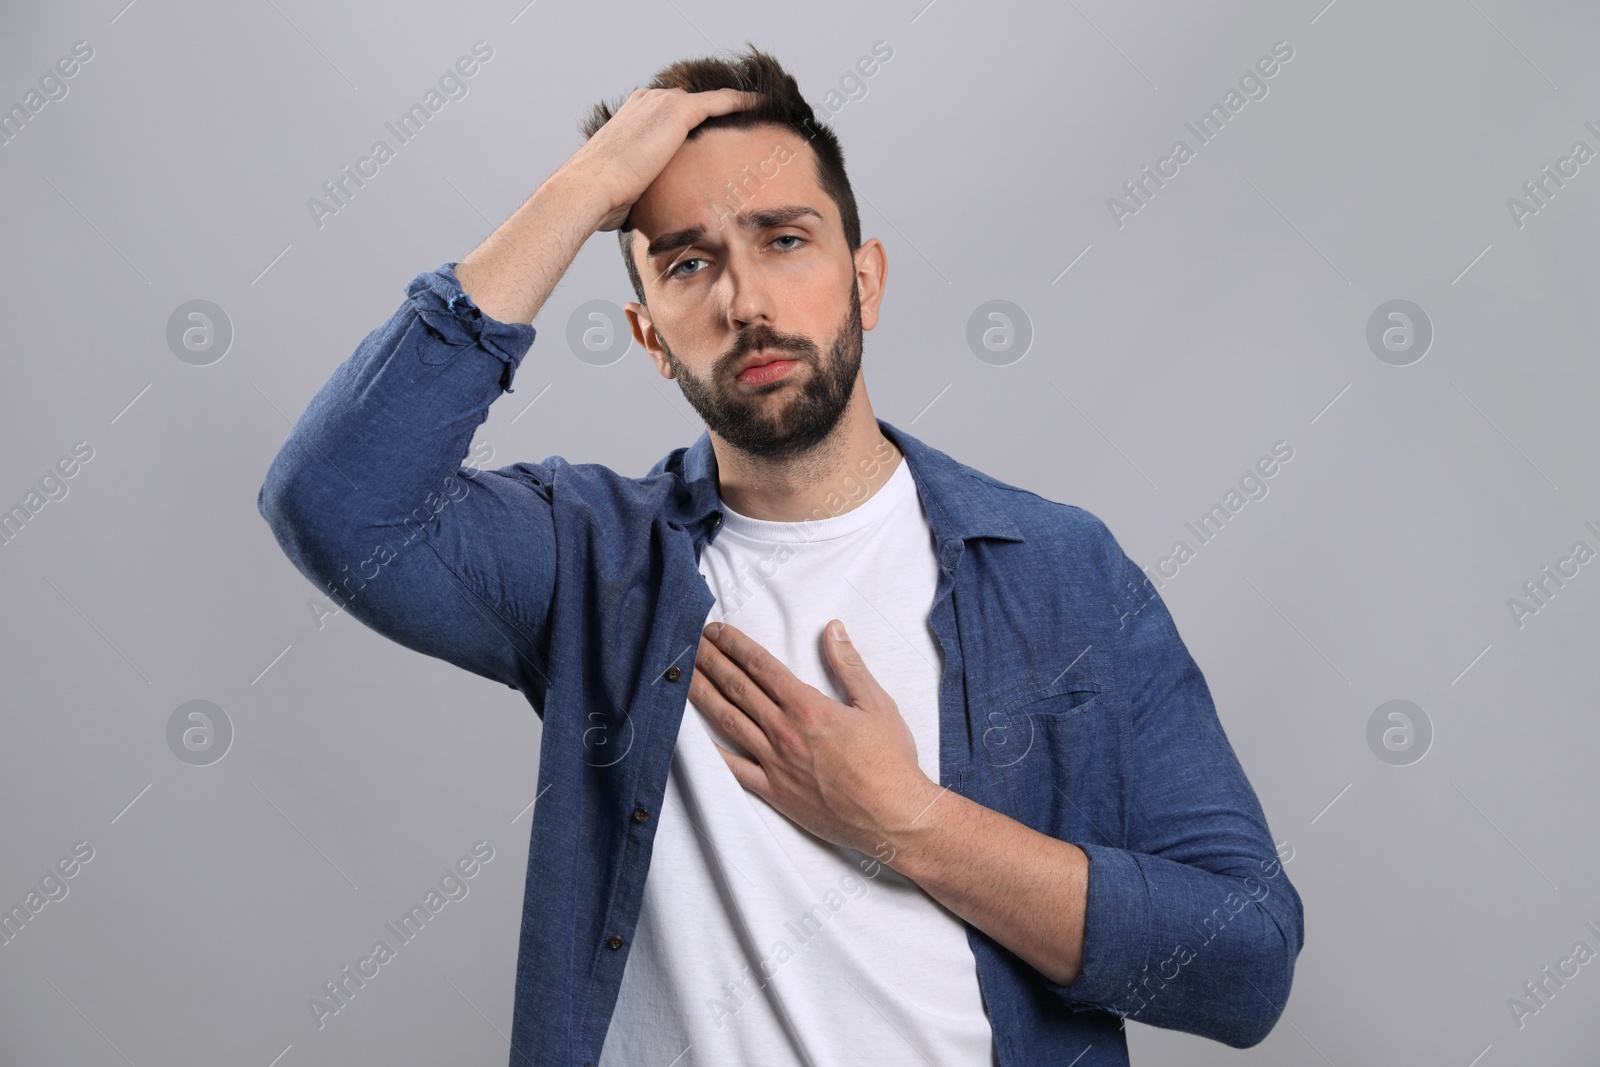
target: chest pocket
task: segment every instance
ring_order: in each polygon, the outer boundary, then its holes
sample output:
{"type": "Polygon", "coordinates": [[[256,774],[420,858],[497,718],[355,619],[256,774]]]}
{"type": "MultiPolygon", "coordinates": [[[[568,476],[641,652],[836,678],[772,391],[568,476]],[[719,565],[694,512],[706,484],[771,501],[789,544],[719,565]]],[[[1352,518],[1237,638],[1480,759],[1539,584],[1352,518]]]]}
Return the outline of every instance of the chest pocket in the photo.
{"type": "Polygon", "coordinates": [[[1047,686],[1020,690],[994,702],[979,733],[976,755],[979,773],[991,779],[997,800],[1007,805],[1005,813],[1038,831],[1063,840],[1120,846],[1123,835],[1123,758],[1122,716],[1116,712],[1116,692],[1090,671],[1069,672],[1047,686]]]}
{"type": "Polygon", "coordinates": [[[1044,688],[1020,690],[993,702],[990,710],[985,712],[977,753],[978,760],[988,767],[1002,769],[1017,766],[1030,757],[1041,732],[1038,719],[1050,720],[1086,714],[1095,708],[1102,693],[1102,685],[1089,677],[1062,677],[1044,688]]]}

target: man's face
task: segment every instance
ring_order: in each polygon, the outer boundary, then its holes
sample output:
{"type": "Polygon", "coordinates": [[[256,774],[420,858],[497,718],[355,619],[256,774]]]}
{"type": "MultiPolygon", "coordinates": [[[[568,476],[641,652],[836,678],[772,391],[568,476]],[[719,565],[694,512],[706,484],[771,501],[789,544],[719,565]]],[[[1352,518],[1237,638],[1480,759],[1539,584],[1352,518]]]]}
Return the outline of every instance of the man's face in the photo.
{"type": "Polygon", "coordinates": [[[852,257],[833,200],[817,185],[813,150],[786,128],[768,125],[746,129],[713,129],[685,143],[632,209],[633,251],[649,305],[627,304],[635,335],[666,377],[677,379],[686,398],[716,435],[745,452],[771,458],[795,456],[808,451],[834,431],[860,385],[862,333],[875,325],[882,284],[882,248],[874,239],[852,257]],[[777,357],[792,364],[740,374],[752,356],[777,357]]]}

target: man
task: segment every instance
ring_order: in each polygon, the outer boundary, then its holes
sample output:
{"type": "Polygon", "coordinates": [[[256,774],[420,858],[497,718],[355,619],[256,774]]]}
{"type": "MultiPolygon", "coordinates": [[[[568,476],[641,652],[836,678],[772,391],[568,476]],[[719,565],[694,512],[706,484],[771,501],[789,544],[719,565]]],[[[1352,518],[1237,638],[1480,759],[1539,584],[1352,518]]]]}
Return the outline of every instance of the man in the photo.
{"type": "Polygon", "coordinates": [[[1245,1047],[1264,1039],[1284,1007],[1303,934],[1301,903],[1280,864],[1262,812],[1163,602],[1097,517],[985,476],[872,415],[861,368],[862,332],[877,325],[887,258],[877,239],[864,241],[838,144],[775,60],[752,48],[742,58],[674,63],[615,110],[597,106],[583,147],[468,258],[416,276],[403,306],[338,369],[305,412],[261,487],[260,508],[292,562],[383,635],[523,691],[544,722],[511,1037],[514,1064],[1076,1064],[1127,1064],[1123,1016],[1245,1047]],[[585,239],[616,229],[638,300],[626,306],[634,337],[706,421],[708,431],[637,479],[556,456],[485,472],[462,466],[474,432],[534,341],[532,321],[585,239]]]}

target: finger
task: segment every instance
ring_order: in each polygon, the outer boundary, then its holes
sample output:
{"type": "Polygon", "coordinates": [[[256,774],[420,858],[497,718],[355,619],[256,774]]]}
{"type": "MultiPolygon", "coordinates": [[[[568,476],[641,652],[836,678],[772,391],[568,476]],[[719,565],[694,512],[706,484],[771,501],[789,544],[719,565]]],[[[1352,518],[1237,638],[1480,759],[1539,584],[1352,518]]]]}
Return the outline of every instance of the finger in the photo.
{"type": "Polygon", "coordinates": [[[727,115],[740,110],[756,110],[767,97],[761,93],[747,93],[743,90],[705,90],[698,93],[686,93],[685,97],[693,108],[694,125],[698,126],[701,121],[714,115],[727,115]]]}
{"type": "Polygon", "coordinates": [[[766,800],[770,794],[770,780],[764,769],[757,763],[717,746],[719,752],[732,773],[741,786],[766,800]]]}
{"type": "Polygon", "coordinates": [[[712,90],[689,94],[706,116],[726,114],[739,111],[753,110],[760,106],[768,98],[763,94],[727,88],[712,90]]]}
{"type": "MultiPolygon", "coordinates": [[[[745,675],[771,701],[779,707],[792,702],[801,695],[797,688],[802,684],[784,664],[747,635],[725,622],[713,622],[704,627],[702,636],[719,652],[745,675]]],[[[727,673],[726,668],[717,678],[720,685],[727,673]]],[[[718,663],[716,657],[711,657],[711,662],[718,663]]]]}
{"type": "Polygon", "coordinates": [[[893,705],[892,699],[869,671],[858,649],[850,639],[841,620],[834,619],[826,626],[824,632],[824,648],[830,664],[849,698],[848,702],[857,707],[893,705]]]}
{"type": "Polygon", "coordinates": [[[727,655],[708,638],[702,635],[696,657],[696,667],[713,681],[722,695],[764,728],[782,714],[780,706],[740,663],[727,655]]]}
{"type": "Polygon", "coordinates": [[[771,740],[758,722],[725,695],[704,669],[696,669],[690,681],[690,700],[724,736],[759,760],[768,760],[773,752],[771,740]]]}

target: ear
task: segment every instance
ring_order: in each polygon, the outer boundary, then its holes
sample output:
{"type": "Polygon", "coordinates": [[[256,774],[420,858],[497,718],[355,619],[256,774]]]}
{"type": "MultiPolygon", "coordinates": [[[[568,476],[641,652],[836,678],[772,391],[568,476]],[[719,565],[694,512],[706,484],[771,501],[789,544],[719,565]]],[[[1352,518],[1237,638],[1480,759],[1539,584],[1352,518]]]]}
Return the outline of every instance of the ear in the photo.
{"type": "Polygon", "coordinates": [[[674,375],[667,359],[665,351],[660,344],[646,305],[631,301],[624,304],[624,312],[629,321],[634,339],[643,347],[656,366],[662,377],[672,379],[674,375]]]}
{"type": "Polygon", "coordinates": [[[876,238],[868,238],[854,254],[855,276],[860,292],[862,330],[869,331],[875,327],[878,317],[886,280],[886,254],[883,244],[876,238]]]}

